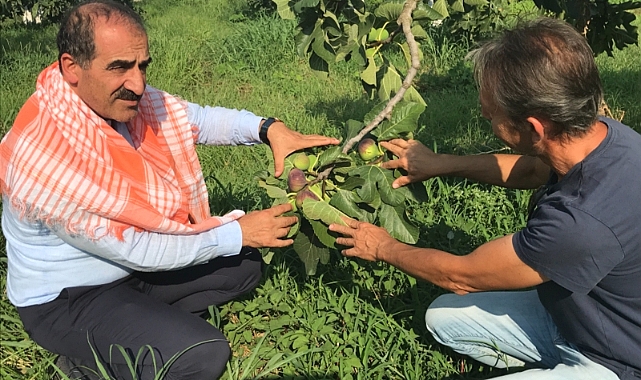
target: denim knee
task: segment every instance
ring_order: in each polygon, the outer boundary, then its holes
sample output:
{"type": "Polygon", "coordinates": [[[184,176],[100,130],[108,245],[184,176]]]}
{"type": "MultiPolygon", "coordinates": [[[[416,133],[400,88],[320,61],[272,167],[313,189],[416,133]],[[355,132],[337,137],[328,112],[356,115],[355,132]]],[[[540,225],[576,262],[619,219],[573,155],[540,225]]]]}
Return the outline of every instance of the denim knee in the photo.
{"type": "Polygon", "coordinates": [[[434,337],[438,341],[443,344],[442,338],[439,336],[439,332],[442,326],[450,323],[451,315],[451,309],[449,308],[453,303],[454,300],[459,296],[455,294],[444,294],[435,299],[429,306],[425,315],[425,322],[428,330],[434,337]]]}

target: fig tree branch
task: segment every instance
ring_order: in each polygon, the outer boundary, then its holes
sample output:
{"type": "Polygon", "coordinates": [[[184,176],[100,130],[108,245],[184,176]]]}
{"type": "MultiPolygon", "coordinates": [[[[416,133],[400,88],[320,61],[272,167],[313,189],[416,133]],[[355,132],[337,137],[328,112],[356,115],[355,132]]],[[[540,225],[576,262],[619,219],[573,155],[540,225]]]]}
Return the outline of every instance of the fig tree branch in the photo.
{"type": "Polygon", "coordinates": [[[394,107],[403,97],[405,93],[412,85],[413,80],[420,67],[420,63],[418,51],[418,46],[411,31],[412,17],[412,13],[416,7],[417,0],[407,0],[399,17],[397,22],[402,28],[410,50],[411,64],[399,90],[388,102],[384,109],[366,126],[355,136],[347,141],[343,146],[342,153],[347,154],[353,146],[357,143],[368,133],[378,126],[384,119],[389,118],[394,107]]]}

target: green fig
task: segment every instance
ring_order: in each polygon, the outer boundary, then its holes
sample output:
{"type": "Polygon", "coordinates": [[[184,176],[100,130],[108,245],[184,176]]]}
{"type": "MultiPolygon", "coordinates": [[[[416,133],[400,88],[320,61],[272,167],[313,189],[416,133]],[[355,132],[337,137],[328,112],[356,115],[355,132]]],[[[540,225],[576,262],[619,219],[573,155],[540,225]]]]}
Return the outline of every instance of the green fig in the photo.
{"type": "Polygon", "coordinates": [[[309,169],[310,164],[310,160],[308,156],[304,153],[299,153],[295,155],[293,159],[293,163],[295,167],[304,171],[309,169]]]}
{"type": "Polygon", "coordinates": [[[375,53],[376,53],[376,49],[374,48],[368,48],[365,53],[367,58],[371,58],[374,57],[375,53]]]}
{"type": "Polygon", "coordinates": [[[382,155],[382,153],[379,148],[377,144],[373,139],[369,138],[364,138],[359,142],[357,150],[360,156],[363,160],[368,161],[372,160],[382,155]]]}
{"type": "Polygon", "coordinates": [[[288,177],[288,186],[291,192],[297,192],[304,188],[307,183],[306,179],[305,174],[302,170],[297,168],[294,168],[290,170],[288,177]]]}
{"type": "Polygon", "coordinates": [[[388,38],[389,36],[389,32],[384,28],[376,29],[378,28],[372,28],[369,33],[368,36],[368,42],[376,42],[384,40],[388,38]]]}

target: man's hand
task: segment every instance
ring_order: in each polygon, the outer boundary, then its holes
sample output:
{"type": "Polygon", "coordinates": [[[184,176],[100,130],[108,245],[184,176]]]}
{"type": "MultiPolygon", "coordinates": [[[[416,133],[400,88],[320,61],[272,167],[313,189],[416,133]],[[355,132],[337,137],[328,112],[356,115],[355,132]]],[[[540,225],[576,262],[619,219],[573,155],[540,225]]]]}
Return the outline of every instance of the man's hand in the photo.
{"type": "Polygon", "coordinates": [[[349,257],[358,257],[370,261],[375,261],[384,260],[384,255],[391,251],[397,242],[385,229],[366,222],[360,222],[356,220],[348,218],[343,218],[347,225],[332,224],[328,227],[332,231],[337,232],[345,236],[336,239],[337,243],[351,248],[343,250],[342,254],[349,257]]]}
{"type": "Polygon", "coordinates": [[[338,139],[319,135],[304,135],[290,129],[281,121],[276,121],[270,127],[267,132],[267,136],[273,153],[274,161],[274,173],[275,177],[279,177],[284,172],[284,161],[287,156],[296,151],[312,147],[330,145],[336,145],[340,142],[338,139]]]}
{"type": "Polygon", "coordinates": [[[288,234],[291,226],[295,224],[299,219],[295,216],[283,216],[284,213],[292,210],[292,207],[288,202],[268,209],[250,212],[237,220],[240,225],[242,232],[242,245],[255,248],[270,247],[284,247],[292,244],[294,239],[284,239],[288,234]]]}
{"type": "Polygon", "coordinates": [[[391,186],[394,188],[398,188],[414,182],[421,182],[437,175],[437,172],[433,170],[436,162],[437,154],[416,140],[393,139],[387,142],[380,142],[381,146],[390,151],[399,158],[382,163],[381,167],[389,169],[395,169],[400,168],[405,170],[407,174],[396,179],[391,186]]]}

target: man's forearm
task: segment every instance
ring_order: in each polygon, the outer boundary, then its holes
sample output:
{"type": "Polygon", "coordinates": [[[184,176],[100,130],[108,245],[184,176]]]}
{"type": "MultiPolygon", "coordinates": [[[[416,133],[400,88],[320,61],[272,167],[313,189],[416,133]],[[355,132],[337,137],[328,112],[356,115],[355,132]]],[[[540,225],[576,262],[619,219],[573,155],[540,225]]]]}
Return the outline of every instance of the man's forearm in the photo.
{"type": "Polygon", "coordinates": [[[523,262],[515,252],[512,242],[512,234],[485,243],[467,255],[456,255],[436,249],[428,248],[420,248],[404,244],[397,241],[391,242],[378,252],[377,259],[388,263],[400,269],[411,276],[427,281],[458,294],[465,294],[470,292],[512,289],[520,289],[537,285],[548,280],[544,276],[523,262]]]}
{"type": "Polygon", "coordinates": [[[462,284],[457,278],[456,273],[457,273],[456,266],[460,265],[461,257],[440,250],[429,248],[419,248],[396,241],[395,243],[380,252],[379,259],[401,270],[411,276],[429,282],[458,294],[464,294],[471,290],[462,284]]]}
{"type": "Polygon", "coordinates": [[[466,156],[448,155],[441,155],[441,166],[439,175],[466,178],[485,183],[509,188],[532,189],[546,183],[549,173],[549,168],[536,157],[507,154],[488,154],[486,155],[470,155],[466,156]]]}

